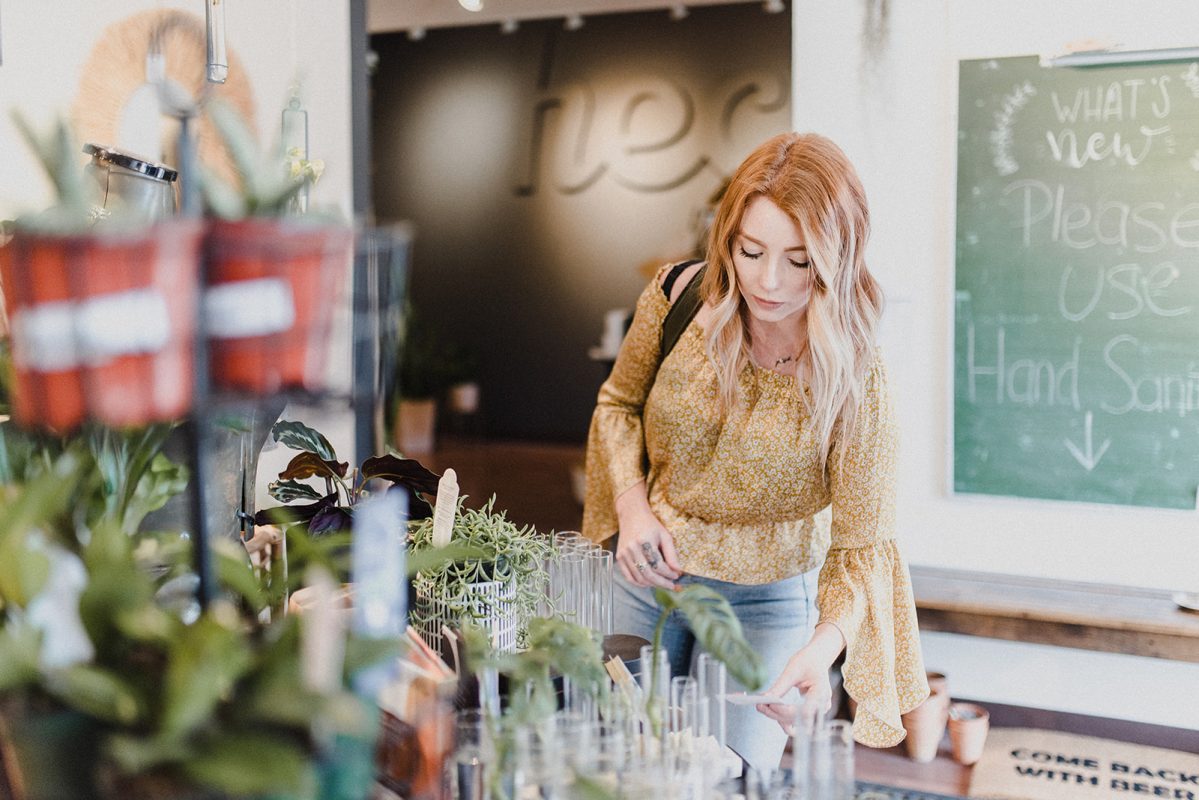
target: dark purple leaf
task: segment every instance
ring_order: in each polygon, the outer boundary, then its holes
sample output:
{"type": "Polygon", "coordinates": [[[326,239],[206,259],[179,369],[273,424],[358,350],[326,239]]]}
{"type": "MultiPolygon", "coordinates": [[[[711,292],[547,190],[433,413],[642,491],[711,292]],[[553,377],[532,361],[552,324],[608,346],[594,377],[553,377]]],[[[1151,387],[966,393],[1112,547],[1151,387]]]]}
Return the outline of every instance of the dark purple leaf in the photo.
{"type": "Polygon", "coordinates": [[[298,522],[306,522],[312,519],[323,509],[336,504],[338,497],[337,493],[333,492],[314,503],[298,505],[282,506],[259,511],[255,516],[254,521],[256,525],[271,525],[290,524],[298,522]]]}
{"type": "Polygon", "coordinates": [[[438,488],[439,476],[425,467],[414,459],[404,459],[391,455],[368,458],[362,465],[362,480],[380,478],[410,488],[418,492],[435,495],[438,488]]]}
{"type": "Polygon", "coordinates": [[[329,506],[317,512],[308,525],[309,534],[315,537],[352,529],[352,518],[348,510],[335,506],[329,506]]]}
{"type": "Polygon", "coordinates": [[[316,476],[328,478],[337,477],[344,478],[348,470],[348,463],[323,460],[313,453],[303,452],[296,455],[289,463],[286,469],[279,474],[279,478],[283,480],[294,479],[300,480],[316,476]]]}

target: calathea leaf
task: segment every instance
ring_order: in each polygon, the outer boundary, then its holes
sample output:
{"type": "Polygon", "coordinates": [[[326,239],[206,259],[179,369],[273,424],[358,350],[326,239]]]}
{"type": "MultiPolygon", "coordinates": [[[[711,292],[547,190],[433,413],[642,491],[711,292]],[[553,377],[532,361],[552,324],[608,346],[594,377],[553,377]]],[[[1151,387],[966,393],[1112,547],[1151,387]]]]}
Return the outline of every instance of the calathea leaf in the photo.
{"type": "Polygon", "coordinates": [[[326,438],[319,432],[312,428],[297,421],[280,420],[272,426],[272,436],[278,442],[291,449],[315,454],[323,460],[336,461],[336,453],[326,438]]]}
{"type": "Polygon", "coordinates": [[[308,525],[309,534],[314,537],[352,529],[352,516],[348,510],[337,506],[327,506],[316,513],[308,525]]]}
{"type": "Polygon", "coordinates": [[[384,479],[426,494],[436,494],[438,488],[439,476],[428,469],[414,459],[405,459],[390,455],[369,458],[363,462],[361,473],[364,481],[376,478],[384,479]]]}
{"type": "Polygon", "coordinates": [[[730,675],[752,692],[766,683],[764,667],[758,654],[745,639],[740,623],[727,600],[713,589],[700,585],[691,585],[679,592],[669,592],[663,589],[655,589],[655,598],[665,613],[673,609],[679,609],[688,620],[689,626],[702,648],[724,664],[730,675]]]}
{"type": "Polygon", "coordinates": [[[268,484],[268,491],[271,497],[283,503],[290,503],[300,499],[320,500],[321,496],[313,487],[294,480],[277,480],[268,484]]]}
{"type": "Polygon", "coordinates": [[[281,480],[296,479],[304,479],[316,476],[331,478],[344,478],[348,470],[348,463],[325,460],[312,453],[302,452],[295,456],[289,463],[286,469],[278,475],[281,480]]]}
{"type": "Polygon", "coordinates": [[[338,492],[334,491],[314,503],[299,505],[282,506],[257,512],[254,520],[256,525],[283,525],[309,521],[322,509],[336,504],[338,492]]]}

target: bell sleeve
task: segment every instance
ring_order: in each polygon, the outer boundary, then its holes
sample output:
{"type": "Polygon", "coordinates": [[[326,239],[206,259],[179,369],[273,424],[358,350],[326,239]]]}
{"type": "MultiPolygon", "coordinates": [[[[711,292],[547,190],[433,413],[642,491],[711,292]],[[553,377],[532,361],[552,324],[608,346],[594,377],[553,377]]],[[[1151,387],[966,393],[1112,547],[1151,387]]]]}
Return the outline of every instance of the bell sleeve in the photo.
{"type": "Polygon", "coordinates": [[[871,747],[890,747],[901,741],[905,735],[900,716],[914,708],[929,695],[922,659],[914,600],[909,571],[895,543],[895,505],[897,462],[897,428],[884,364],[877,355],[868,373],[854,428],[849,433],[850,440],[837,442],[830,454],[829,468],[832,503],[831,545],[819,578],[818,604],[821,621],[836,624],[847,642],[843,673],[845,691],[859,703],[853,730],[856,741],[871,747]]]}
{"type": "Polygon", "coordinates": [[[662,326],[669,304],[661,288],[659,275],[642,293],[637,302],[632,322],[622,344],[610,376],[600,388],[588,435],[585,470],[586,484],[582,534],[596,543],[617,533],[616,497],[646,478],[646,453],[642,416],[645,400],[653,384],[659,361],[662,326]]]}

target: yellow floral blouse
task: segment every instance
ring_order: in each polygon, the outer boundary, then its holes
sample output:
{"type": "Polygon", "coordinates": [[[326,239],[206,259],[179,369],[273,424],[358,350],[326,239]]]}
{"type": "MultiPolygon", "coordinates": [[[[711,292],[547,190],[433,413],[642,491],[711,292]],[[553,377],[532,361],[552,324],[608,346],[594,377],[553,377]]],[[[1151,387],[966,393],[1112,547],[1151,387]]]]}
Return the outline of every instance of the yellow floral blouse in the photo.
{"type": "Polygon", "coordinates": [[[670,304],[656,279],[644,291],[610,377],[602,386],[590,428],[586,465],[587,487],[583,535],[597,542],[617,533],[614,497],[645,479],[651,508],[672,535],[685,572],[725,581],[756,584],[780,580],[820,566],[818,604],[821,621],[837,625],[848,643],[842,673],[847,691],[859,704],[853,732],[859,743],[879,747],[895,745],[905,736],[900,717],[928,696],[909,572],[895,544],[896,428],[884,364],[877,355],[869,370],[853,440],[835,442],[826,473],[819,465],[819,453],[795,379],[751,364],[740,375],[741,404],[721,419],[716,376],[706,353],[702,330],[694,321],[659,368],[662,323],[670,304]]]}

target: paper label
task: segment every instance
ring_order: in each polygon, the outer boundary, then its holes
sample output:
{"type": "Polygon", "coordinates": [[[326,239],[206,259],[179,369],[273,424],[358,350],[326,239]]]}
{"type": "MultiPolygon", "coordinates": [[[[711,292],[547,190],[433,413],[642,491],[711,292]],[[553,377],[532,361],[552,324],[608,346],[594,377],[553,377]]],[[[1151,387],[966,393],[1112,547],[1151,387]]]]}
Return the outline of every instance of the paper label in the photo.
{"type": "Polygon", "coordinates": [[[455,471],[451,469],[446,469],[439,482],[437,495],[435,503],[432,536],[432,543],[434,547],[443,547],[449,544],[452,534],[457,505],[459,490],[455,471]]]}
{"type": "Polygon", "coordinates": [[[11,322],[14,364],[19,368],[44,372],[54,372],[72,369],[79,365],[75,347],[74,320],[74,303],[63,301],[37,305],[20,309],[14,314],[11,322]]]}
{"type": "Polygon", "coordinates": [[[228,339],[270,335],[289,331],[295,322],[295,309],[290,285],[284,279],[264,278],[216,285],[207,290],[204,301],[206,328],[211,338],[228,339]]]}
{"type": "Polygon", "coordinates": [[[80,358],[89,365],[96,366],[119,356],[158,352],[168,343],[170,336],[170,323],[166,300],[158,290],[141,289],[95,297],[79,305],[75,321],[80,358]]]}

